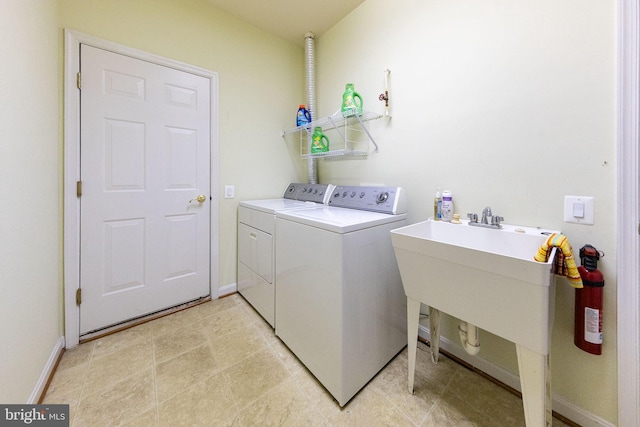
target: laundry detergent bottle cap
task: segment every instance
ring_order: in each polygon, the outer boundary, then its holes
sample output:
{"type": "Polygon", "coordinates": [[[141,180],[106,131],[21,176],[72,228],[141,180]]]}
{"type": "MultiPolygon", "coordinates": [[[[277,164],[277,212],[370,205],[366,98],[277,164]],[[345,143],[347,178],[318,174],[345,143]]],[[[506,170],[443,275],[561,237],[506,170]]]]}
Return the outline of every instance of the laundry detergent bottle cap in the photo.
{"type": "Polygon", "coordinates": [[[362,105],[363,105],[361,96],[355,91],[353,83],[347,83],[343,95],[341,111],[344,113],[357,114],[362,114],[362,105]]]}
{"type": "Polygon", "coordinates": [[[297,113],[296,122],[296,126],[302,126],[306,125],[312,121],[310,112],[307,110],[304,104],[300,104],[297,113]]]}

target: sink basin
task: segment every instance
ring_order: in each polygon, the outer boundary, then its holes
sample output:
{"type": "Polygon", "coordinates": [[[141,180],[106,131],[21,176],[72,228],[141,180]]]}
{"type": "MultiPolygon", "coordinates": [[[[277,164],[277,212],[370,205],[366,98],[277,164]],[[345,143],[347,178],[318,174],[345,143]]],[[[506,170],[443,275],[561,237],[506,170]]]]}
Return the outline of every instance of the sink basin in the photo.
{"type": "Polygon", "coordinates": [[[547,263],[536,262],[533,258],[539,248],[554,231],[535,228],[505,225],[501,230],[470,226],[467,220],[458,225],[447,222],[428,220],[391,231],[392,241],[402,278],[404,289],[407,296],[509,340],[523,345],[539,353],[548,354],[548,330],[553,300],[551,267],[554,252],[547,263]]]}
{"type": "MultiPolygon", "coordinates": [[[[466,220],[459,224],[429,220],[391,231],[392,242],[407,299],[408,353],[408,388],[413,394],[420,303],[427,304],[432,310],[432,323],[441,311],[515,343],[527,426],[551,426],[551,401],[549,373],[549,358],[550,336],[553,320],[555,293],[552,266],[556,248],[552,249],[547,263],[535,262],[534,256],[539,248],[554,231],[535,228],[506,225],[499,229],[470,226],[466,220]]],[[[437,354],[439,346],[439,328],[431,324],[432,349],[437,354]]]]}

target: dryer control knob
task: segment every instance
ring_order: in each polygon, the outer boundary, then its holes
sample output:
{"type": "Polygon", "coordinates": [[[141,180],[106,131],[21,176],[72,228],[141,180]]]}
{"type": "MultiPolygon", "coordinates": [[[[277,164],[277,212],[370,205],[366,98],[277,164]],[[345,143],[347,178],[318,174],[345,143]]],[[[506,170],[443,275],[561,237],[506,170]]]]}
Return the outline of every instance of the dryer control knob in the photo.
{"type": "Polygon", "coordinates": [[[388,192],[384,192],[382,193],[381,193],[377,196],[376,203],[379,204],[383,203],[387,200],[389,196],[388,192]]]}

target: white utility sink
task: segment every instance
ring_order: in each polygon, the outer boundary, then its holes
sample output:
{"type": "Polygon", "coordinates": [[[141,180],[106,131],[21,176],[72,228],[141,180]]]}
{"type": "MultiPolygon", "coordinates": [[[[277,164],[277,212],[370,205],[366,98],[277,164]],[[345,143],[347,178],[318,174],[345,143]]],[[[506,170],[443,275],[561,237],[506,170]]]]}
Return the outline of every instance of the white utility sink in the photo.
{"type": "MultiPolygon", "coordinates": [[[[527,426],[544,426],[551,422],[550,392],[546,393],[548,379],[548,358],[554,307],[554,277],[551,271],[555,250],[550,254],[548,263],[540,263],[533,260],[537,250],[555,231],[536,228],[505,225],[500,229],[495,229],[472,226],[466,220],[459,224],[429,220],[391,231],[392,241],[408,303],[409,391],[413,392],[416,342],[421,302],[433,309],[444,312],[508,340],[516,344],[527,426]]],[[[437,352],[439,336],[430,338],[436,341],[434,348],[437,352]]]]}

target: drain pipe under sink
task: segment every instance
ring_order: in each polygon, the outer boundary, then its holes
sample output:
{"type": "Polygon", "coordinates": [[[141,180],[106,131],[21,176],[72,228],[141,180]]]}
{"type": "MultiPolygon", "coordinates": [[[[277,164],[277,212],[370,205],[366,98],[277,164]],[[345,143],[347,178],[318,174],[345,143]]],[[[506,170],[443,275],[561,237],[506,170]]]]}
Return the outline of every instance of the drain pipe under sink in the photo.
{"type": "Polygon", "coordinates": [[[459,325],[459,333],[460,339],[462,346],[468,354],[473,355],[477,355],[480,350],[479,336],[477,327],[462,320],[459,325]]]}

